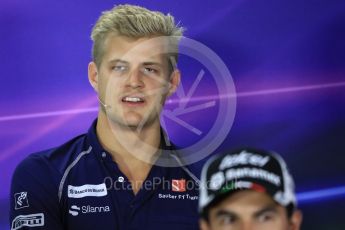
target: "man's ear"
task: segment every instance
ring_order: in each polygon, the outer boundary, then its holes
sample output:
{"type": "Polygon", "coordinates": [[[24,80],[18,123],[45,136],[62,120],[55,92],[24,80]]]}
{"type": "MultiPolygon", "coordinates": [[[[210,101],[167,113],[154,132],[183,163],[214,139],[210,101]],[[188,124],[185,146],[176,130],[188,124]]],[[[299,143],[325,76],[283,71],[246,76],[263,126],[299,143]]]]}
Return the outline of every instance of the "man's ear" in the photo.
{"type": "Polygon", "coordinates": [[[180,82],[181,75],[179,70],[177,69],[175,69],[171,74],[170,76],[168,96],[170,96],[176,91],[178,86],[179,86],[180,82]]]}
{"type": "Polygon", "coordinates": [[[97,67],[95,62],[90,62],[88,65],[88,79],[90,83],[94,90],[98,93],[98,72],[97,67]]]}
{"type": "Polygon", "coordinates": [[[290,220],[291,224],[291,228],[289,229],[294,230],[299,230],[301,227],[301,225],[303,217],[302,212],[299,210],[295,210],[292,215],[290,220]]]}

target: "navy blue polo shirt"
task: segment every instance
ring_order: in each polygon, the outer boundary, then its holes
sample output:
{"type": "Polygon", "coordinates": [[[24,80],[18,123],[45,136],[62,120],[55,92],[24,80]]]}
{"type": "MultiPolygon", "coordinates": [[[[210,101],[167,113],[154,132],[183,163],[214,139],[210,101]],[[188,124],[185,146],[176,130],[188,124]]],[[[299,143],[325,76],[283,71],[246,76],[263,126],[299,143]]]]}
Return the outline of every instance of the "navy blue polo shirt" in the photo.
{"type": "MultiPolygon", "coordinates": [[[[131,184],[112,159],[110,154],[100,145],[96,135],[96,120],[92,125],[87,134],[79,136],[56,148],[30,155],[18,165],[12,179],[10,217],[11,229],[100,229],[104,230],[111,229],[162,229],[169,230],[198,229],[197,201],[198,197],[198,180],[187,167],[164,167],[153,165],[147,177],[138,193],[134,195],[131,184]]],[[[163,150],[162,155],[167,154],[172,155],[171,151],[163,150]]],[[[171,161],[178,161],[176,155],[171,157],[171,161]]],[[[163,146],[170,150],[174,147],[163,146]]]]}

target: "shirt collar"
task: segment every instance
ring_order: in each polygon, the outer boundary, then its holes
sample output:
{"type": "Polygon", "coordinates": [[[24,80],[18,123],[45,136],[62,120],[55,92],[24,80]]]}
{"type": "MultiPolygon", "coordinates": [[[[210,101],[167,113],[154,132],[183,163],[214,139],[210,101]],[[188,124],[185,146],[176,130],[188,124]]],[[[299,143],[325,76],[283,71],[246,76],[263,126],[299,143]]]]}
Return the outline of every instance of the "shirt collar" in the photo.
{"type": "MultiPolygon", "coordinates": [[[[99,159],[104,160],[111,160],[112,162],[112,158],[110,154],[101,145],[97,136],[96,130],[97,122],[97,118],[96,118],[89,129],[87,134],[87,138],[89,143],[92,147],[93,151],[99,159]]],[[[159,161],[163,159],[161,158],[164,158],[169,157],[172,152],[176,149],[175,145],[170,141],[168,136],[164,129],[162,127],[161,129],[161,135],[160,148],[162,151],[161,156],[156,160],[159,161]]]]}
{"type": "Polygon", "coordinates": [[[96,132],[97,119],[95,119],[92,124],[88,131],[87,136],[88,141],[89,143],[92,147],[94,153],[96,153],[97,157],[102,157],[102,155],[104,152],[106,153],[105,149],[102,147],[98,139],[96,132]]]}

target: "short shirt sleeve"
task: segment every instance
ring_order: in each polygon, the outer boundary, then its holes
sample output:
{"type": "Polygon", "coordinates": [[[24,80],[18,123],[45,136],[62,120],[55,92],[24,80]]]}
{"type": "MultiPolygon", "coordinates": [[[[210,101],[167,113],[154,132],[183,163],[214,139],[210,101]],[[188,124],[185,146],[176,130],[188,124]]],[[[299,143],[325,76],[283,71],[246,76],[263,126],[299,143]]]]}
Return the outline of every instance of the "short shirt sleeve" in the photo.
{"type": "Polygon", "coordinates": [[[13,175],[12,179],[10,199],[10,230],[23,229],[31,229],[35,230],[42,229],[58,230],[63,229],[63,224],[59,206],[57,182],[60,174],[50,166],[48,160],[42,156],[38,155],[31,155],[20,163],[17,167],[13,175]]]}

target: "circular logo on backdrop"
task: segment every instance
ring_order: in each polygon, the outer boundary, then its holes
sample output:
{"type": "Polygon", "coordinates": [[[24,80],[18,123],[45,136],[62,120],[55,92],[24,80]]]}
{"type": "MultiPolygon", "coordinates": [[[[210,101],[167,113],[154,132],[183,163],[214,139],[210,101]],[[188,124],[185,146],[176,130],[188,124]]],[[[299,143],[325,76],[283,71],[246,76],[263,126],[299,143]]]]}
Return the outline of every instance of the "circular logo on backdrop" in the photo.
{"type": "MultiPolygon", "coordinates": [[[[172,162],[171,157],[176,155],[176,150],[163,150],[156,165],[167,167],[173,167],[192,164],[203,159],[215,151],[224,140],[228,134],[232,126],[234,120],[236,109],[236,95],[234,83],[230,72],[225,64],[216,53],[206,46],[199,42],[185,37],[179,38],[162,36],[145,40],[132,48],[123,57],[125,58],[132,57],[144,47],[149,48],[149,55],[166,55],[170,60],[172,66],[175,66],[177,61],[175,57],[178,48],[178,55],[194,63],[192,73],[186,74],[183,69],[180,69],[181,75],[181,82],[174,96],[166,98],[170,84],[168,79],[154,79],[161,83],[159,88],[147,91],[143,90],[144,95],[152,97],[154,96],[158,101],[165,102],[165,107],[161,107],[164,103],[157,103],[154,109],[157,117],[160,117],[161,127],[172,135],[168,138],[165,134],[163,140],[167,146],[173,144],[169,141],[175,142],[174,139],[183,140],[193,140],[193,142],[183,145],[178,150],[178,160],[172,162]],[[161,44],[166,44],[164,49],[158,48],[161,44]],[[164,84],[160,81],[166,81],[164,84]]],[[[143,149],[157,151],[139,139],[135,139],[135,145],[141,147],[129,146],[128,140],[114,128],[112,132],[114,136],[121,145],[138,158],[151,163],[152,159],[143,153],[143,149]]],[[[152,115],[152,110],[148,110],[146,114],[142,114],[142,118],[139,124],[135,127],[131,126],[127,128],[132,131],[135,130],[139,134],[145,127],[152,115]]],[[[112,97],[114,91],[119,90],[111,83],[111,79],[108,83],[105,96],[105,104],[108,104],[106,99],[112,97]]],[[[112,121],[111,115],[118,109],[110,104],[110,106],[106,106],[105,109],[110,125],[112,121]]],[[[123,112],[122,117],[126,116],[123,112]]]]}

